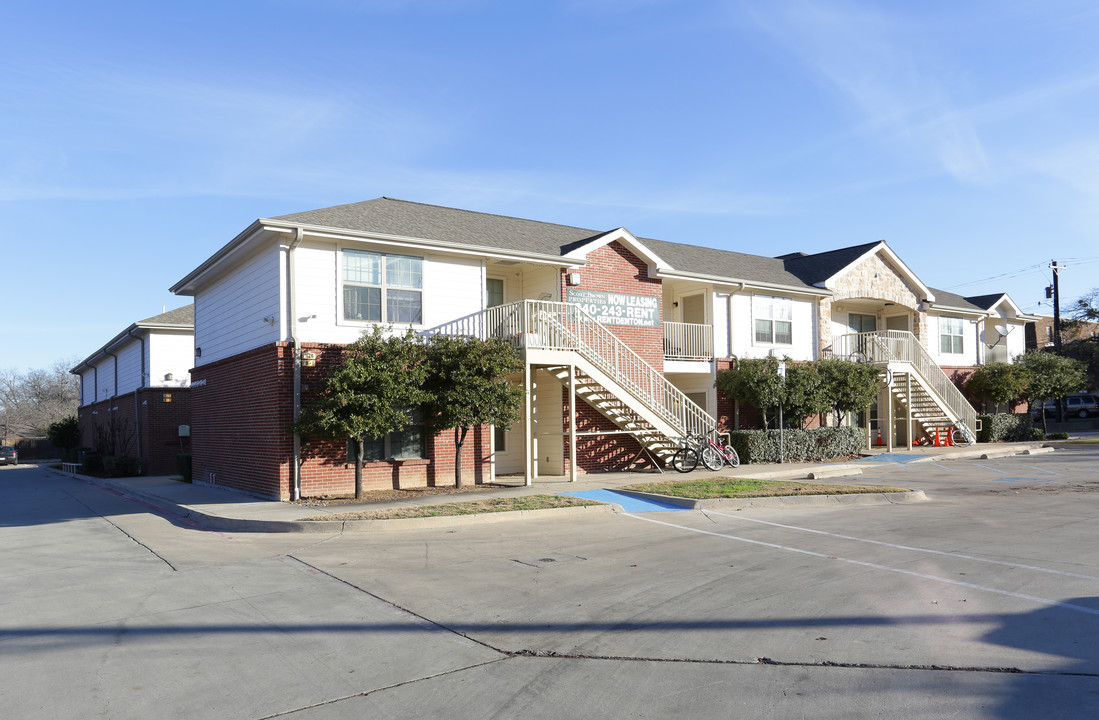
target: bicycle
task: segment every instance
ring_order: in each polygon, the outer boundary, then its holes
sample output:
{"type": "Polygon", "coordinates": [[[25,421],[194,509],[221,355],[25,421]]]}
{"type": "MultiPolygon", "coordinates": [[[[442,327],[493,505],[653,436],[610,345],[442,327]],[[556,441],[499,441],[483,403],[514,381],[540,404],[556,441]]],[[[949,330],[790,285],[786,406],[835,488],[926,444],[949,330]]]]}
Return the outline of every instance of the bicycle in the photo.
{"type": "Polygon", "coordinates": [[[734,448],[730,445],[722,446],[713,439],[713,435],[705,437],[702,447],[701,458],[705,466],[712,471],[720,470],[727,463],[734,468],[740,466],[740,459],[734,448]]]}
{"type": "Polygon", "coordinates": [[[715,471],[720,469],[727,463],[734,468],[739,466],[740,460],[734,448],[730,445],[722,446],[715,441],[711,435],[698,434],[687,436],[684,440],[684,446],[677,451],[671,462],[672,467],[679,472],[685,473],[693,471],[697,466],[700,458],[708,470],[715,471]]]}

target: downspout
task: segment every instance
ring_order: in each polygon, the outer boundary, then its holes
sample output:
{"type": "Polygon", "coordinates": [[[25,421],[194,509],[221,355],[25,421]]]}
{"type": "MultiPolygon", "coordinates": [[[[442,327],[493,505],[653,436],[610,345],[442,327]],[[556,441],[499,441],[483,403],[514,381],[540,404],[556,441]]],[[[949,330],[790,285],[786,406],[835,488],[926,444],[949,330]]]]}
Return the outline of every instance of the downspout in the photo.
{"type": "Polygon", "coordinates": [[[141,356],[140,383],[139,388],[134,390],[135,420],[136,427],[135,432],[137,439],[137,455],[139,459],[142,457],[142,438],[139,399],[139,390],[146,388],[146,381],[145,340],[144,336],[136,337],[133,334],[135,328],[131,328],[127,333],[131,339],[137,339],[141,345],[141,356]]]}
{"type": "Polygon", "coordinates": [[[111,435],[115,435],[115,427],[113,423],[113,417],[114,407],[113,400],[118,396],[118,359],[116,355],[108,350],[104,350],[105,353],[113,358],[113,372],[114,378],[113,383],[112,394],[108,401],[108,409],[111,426],[111,435]]]}
{"type": "MultiPolygon", "coordinates": [[[[727,296],[727,332],[728,354],[731,360],[736,357],[733,351],[733,332],[734,328],[733,313],[733,296],[742,292],[746,288],[746,283],[740,282],[736,288],[730,290],[727,296]]],[[[733,430],[740,430],[739,404],[739,400],[734,398],[733,423],[733,430]]],[[[716,379],[716,361],[715,363],[715,381],[716,379]]]]}
{"type": "MultiPolygon", "coordinates": [[[[295,230],[295,236],[289,246],[287,253],[287,290],[290,338],[293,346],[293,419],[296,424],[299,419],[301,411],[301,346],[297,330],[297,319],[293,252],[302,241],[304,233],[302,228],[298,226],[295,230]]],[[[291,468],[291,500],[299,500],[301,496],[301,478],[300,474],[301,452],[301,436],[296,430],[293,434],[293,448],[291,468]]]]}

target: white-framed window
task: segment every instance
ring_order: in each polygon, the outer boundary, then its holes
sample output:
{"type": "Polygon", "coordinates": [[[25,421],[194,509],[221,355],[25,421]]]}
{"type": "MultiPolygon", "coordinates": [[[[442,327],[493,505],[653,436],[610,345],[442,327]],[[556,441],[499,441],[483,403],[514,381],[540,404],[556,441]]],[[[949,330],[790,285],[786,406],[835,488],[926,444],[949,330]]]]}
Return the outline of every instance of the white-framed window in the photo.
{"type": "MultiPolygon", "coordinates": [[[[404,429],[390,433],[380,439],[364,438],[364,462],[373,462],[394,459],[417,459],[426,457],[426,432],[421,410],[408,411],[409,423],[404,429]]],[[[355,450],[350,438],[347,444],[347,462],[354,463],[355,450]]]]}
{"type": "Polygon", "coordinates": [[[941,317],[939,320],[940,334],[940,351],[944,354],[960,354],[964,352],[964,332],[965,322],[962,318],[950,317],[941,317]]]}
{"type": "Polygon", "coordinates": [[[793,304],[791,299],[779,297],[760,295],[754,295],[753,302],[754,338],[757,344],[792,345],[792,316],[793,304]]]}
{"type": "Polygon", "coordinates": [[[415,324],[422,322],[423,259],[419,257],[348,249],[343,249],[342,254],[343,316],[345,320],[372,322],[403,323],[415,324]]]}

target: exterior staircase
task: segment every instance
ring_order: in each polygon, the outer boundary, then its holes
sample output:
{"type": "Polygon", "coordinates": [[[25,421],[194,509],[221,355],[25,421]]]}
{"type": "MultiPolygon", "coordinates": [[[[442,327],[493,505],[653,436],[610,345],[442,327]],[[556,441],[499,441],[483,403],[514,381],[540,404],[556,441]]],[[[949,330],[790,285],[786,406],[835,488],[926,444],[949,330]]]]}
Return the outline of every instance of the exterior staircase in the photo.
{"type": "Polygon", "coordinates": [[[928,437],[934,437],[937,430],[949,432],[957,429],[971,442],[976,442],[976,411],[911,332],[891,330],[840,336],[834,343],[833,350],[836,356],[875,364],[881,371],[879,376],[897,401],[910,412],[913,420],[928,437]]]}
{"type": "Polygon", "coordinates": [[[504,339],[521,349],[528,365],[544,368],[568,388],[570,367],[576,370],[576,395],[619,428],[632,436],[659,462],[667,465],[682,439],[689,434],[708,434],[714,430],[716,421],[595,318],[575,304],[532,300],[523,301],[494,307],[424,332],[425,336],[440,333],[486,338],[495,337],[504,339]]]}

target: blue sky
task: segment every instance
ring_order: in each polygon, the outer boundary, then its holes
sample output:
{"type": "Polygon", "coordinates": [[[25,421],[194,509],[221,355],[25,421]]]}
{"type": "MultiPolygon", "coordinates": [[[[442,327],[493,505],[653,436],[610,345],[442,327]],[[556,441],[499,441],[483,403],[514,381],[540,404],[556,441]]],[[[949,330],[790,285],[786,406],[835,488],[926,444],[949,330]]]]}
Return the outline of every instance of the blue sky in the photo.
{"type": "Polygon", "coordinates": [[[187,303],[166,289],[257,218],[386,196],[601,229],[625,226],[637,235],[766,255],[819,251],[884,239],[928,285],[968,295],[1007,291],[1026,311],[1052,312],[1042,301],[1054,257],[1068,266],[1060,282],[1065,303],[1099,286],[1099,9],[1089,0],[951,2],[583,0],[289,0],[214,2],[39,2],[0,5],[5,50],[0,65],[0,307],[4,308],[0,368],[27,369],[84,357],[132,322],[187,303]]]}

